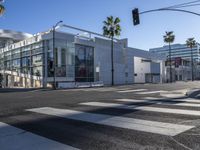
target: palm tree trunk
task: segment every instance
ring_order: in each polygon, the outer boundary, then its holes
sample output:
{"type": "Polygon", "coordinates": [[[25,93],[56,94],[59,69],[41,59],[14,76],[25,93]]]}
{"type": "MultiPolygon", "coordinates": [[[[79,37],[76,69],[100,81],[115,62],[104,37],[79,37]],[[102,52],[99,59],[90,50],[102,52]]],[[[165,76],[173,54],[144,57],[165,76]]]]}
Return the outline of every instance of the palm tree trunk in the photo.
{"type": "Polygon", "coordinates": [[[170,83],[172,83],[172,64],[171,51],[171,46],[169,42],[169,54],[170,68],[170,83]]]}
{"type": "Polygon", "coordinates": [[[111,83],[113,87],[114,83],[114,65],[113,54],[114,44],[113,37],[112,35],[111,42],[111,69],[112,79],[112,83],[111,83]]]}
{"type": "Polygon", "coordinates": [[[193,57],[192,46],[191,48],[191,75],[192,81],[194,81],[194,77],[193,64],[193,57]]]}

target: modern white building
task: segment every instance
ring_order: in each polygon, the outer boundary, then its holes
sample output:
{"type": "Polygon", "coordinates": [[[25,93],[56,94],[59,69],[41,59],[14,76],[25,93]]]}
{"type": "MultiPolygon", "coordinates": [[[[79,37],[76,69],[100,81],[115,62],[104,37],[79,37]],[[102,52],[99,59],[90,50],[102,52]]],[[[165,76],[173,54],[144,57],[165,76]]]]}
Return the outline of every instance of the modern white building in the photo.
{"type": "Polygon", "coordinates": [[[32,35],[27,33],[13,31],[11,30],[4,30],[0,29],[0,48],[2,48],[13,43],[15,43],[31,37],[32,37],[32,35]]]}
{"type": "Polygon", "coordinates": [[[158,83],[162,82],[162,71],[163,69],[162,62],[161,60],[149,58],[141,57],[134,56],[134,75],[135,83],[158,83]]]}
{"type": "MultiPolygon", "coordinates": [[[[75,87],[78,85],[102,83],[103,85],[111,85],[111,40],[99,34],[85,30],[76,28],[79,32],[84,30],[84,34],[77,34],[60,31],[55,31],[55,48],[53,52],[53,32],[51,31],[40,33],[26,39],[6,46],[0,49],[0,66],[1,72],[4,76],[4,87],[47,87],[52,85],[56,81],[58,87],[75,87]],[[54,61],[56,65],[54,69],[54,61]],[[54,75],[54,70],[55,72],[55,78],[54,75]]],[[[126,39],[119,40],[115,38],[114,47],[114,81],[115,85],[124,84],[142,83],[151,82],[157,83],[162,81],[162,60],[157,56],[146,51],[128,47],[128,40],[126,39]]]]}

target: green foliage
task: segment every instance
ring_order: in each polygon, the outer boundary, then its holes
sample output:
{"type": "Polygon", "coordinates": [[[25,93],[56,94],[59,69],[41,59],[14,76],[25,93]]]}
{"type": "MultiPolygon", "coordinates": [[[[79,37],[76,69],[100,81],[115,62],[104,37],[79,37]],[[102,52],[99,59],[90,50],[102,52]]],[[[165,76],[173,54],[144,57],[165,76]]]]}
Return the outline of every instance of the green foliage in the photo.
{"type": "Polygon", "coordinates": [[[106,18],[108,19],[102,23],[104,23],[103,30],[103,35],[108,37],[111,38],[115,36],[120,36],[121,31],[120,20],[117,16],[117,18],[115,18],[112,16],[106,18]]]}
{"type": "Polygon", "coordinates": [[[175,38],[175,34],[174,36],[173,31],[169,31],[171,32],[166,32],[166,35],[163,36],[164,40],[165,43],[169,43],[169,44],[174,42],[175,38]]]}
{"type": "Polygon", "coordinates": [[[1,3],[0,5],[0,15],[1,15],[5,12],[5,8],[1,3]]]}
{"type": "Polygon", "coordinates": [[[191,48],[195,47],[196,46],[196,42],[194,38],[188,38],[186,41],[186,45],[191,48]]]}

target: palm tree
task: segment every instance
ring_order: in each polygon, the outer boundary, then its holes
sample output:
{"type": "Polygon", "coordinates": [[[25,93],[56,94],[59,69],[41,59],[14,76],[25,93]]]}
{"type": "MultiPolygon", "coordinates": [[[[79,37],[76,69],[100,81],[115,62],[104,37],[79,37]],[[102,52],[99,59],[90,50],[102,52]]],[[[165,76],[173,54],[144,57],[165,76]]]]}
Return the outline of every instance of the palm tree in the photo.
{"type": "Polygon", "coordinates": [[[169,55],[170,69],[170,83],[172,83],[172,66],[171,51],[171,43],[173,43],[175,39],[175,34],[174,36],[173,31],[169,31],[171,32],[166,32],[166,35],[163,36],[164,40],[164,42],[169,44],[169,55]]]}
{"type": "Polygon", "coordinates": [[[108,19],[102,23],[104,23],[103,30],[103,35],[108,37],[111,38],[111,65],[112,81],[112,87],[114,84],[114,64],[113,57],[114,41],[114,37],[116,36],[120,36],[121,28],[120,24],[118,23],[120,23],[120,19],[118,17],[114,18],[115,17],[111,16],[106,18],[108,19]]]}
{"type": "Polygon", "coordinates": [[[194,71],[193,67],[193,63],[194,65],[193,60],[193,53],[192,48],[196,46],[196,42],[194,38],[188,38],[186,41],[186,43],[187,47],[191,48],[191,73],[192,81],[194,81],[194,72],[193,69],[194,71]]]}
{"type": "Polygon", "coordinates": [[[5,12],[5,8],[1,3],[0,5],[0,15],[1,15],[5,12]]]}

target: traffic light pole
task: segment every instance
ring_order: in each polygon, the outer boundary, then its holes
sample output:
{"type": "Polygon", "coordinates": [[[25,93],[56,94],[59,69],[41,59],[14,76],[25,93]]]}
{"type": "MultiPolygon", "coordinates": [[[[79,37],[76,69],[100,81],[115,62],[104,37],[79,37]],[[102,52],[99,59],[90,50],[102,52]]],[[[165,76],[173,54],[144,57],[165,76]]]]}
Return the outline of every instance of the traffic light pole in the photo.
{"type": "MultiPolygon", "coordinates": [[[[135,26],[140,24],[140,18],[139,14],[140,15],[153,12],[162,11],[169,11],[182,12],[192,14],[198,16],[200,16],[200,14],[195,12],[190,11],[182,9],[168,8],[153,9],[153,10],[144,11],[140,13],[139,12],[138,8],[136,8],[132,10],[133,20],[134,27],[135,26]]],[[[171,60],[171,49],[170,51],[170,83],[172,80],[172,75],[171,60]]],[[[194,77],[193,76],[193,61],[192,64],[192,81],[194,77]]],[[[193,59],[192,57],[191,59],[193,59]]]]}
{"type": "Polygon", "coordinates": [[[160,11],[169,11],[182,12],[192,14],[198,16],[200,16],[200,14],[195,12],[190,11],[182,9],[167,8],[154,9],[152,10],[144,11],[140,13],[139,12],[138,8],[136,8],[132,10],[133,20],[134,27],[135,26],[140,24],[140,16],[138,15],[140,15],[153,12],[160,11]]]}
{"type": "Polygon", "coordinates": [[[191,11],[180,9],[166,8],[162,8],[160,9],[156,9],[152,10],[144,11],[138,14],[141,14],[139,15],[148,13],[152,12],[161,11],[169,11],[182,12],[189,13],[195,15],[200,16],[200,14],[198,13],[193,12],[191,11]]]}

